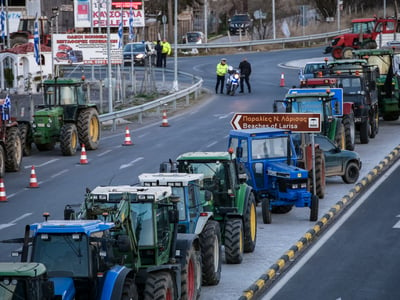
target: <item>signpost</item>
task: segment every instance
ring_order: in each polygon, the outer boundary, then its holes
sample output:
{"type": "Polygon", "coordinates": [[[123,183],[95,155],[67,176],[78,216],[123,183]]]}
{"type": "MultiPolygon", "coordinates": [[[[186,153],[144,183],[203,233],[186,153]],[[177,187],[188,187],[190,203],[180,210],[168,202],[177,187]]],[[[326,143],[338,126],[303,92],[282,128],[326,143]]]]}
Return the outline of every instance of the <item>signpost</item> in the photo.
{"type": "Polygon", "coordinates": [[[321,131],[321,116],[317,113],[236,113],[231,120],[231,124],[234,129],[241,129],[262,128],[269,127],[290,130],[294,132],[311,133],[317,133],[321,131]]]}

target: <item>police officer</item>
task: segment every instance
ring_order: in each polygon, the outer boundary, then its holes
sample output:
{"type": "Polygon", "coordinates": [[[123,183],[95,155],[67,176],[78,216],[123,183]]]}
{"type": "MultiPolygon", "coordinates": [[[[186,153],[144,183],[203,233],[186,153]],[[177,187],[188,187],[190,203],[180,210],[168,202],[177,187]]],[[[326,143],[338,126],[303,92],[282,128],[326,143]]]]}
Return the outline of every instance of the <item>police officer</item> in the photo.
{"type": "Polygon", "coordinates": [[[221,83],[220,91],[222,95],[223,93],[225,78],[225,76],[228,71],[228,66],[226,62],[226,58],[222,58],[220,62],[220,63],[217,64],[216,68],[216,72],[217,78],[215,90],[217,94],[218,92],[218,88],[221,83]]]}
{"type": "Polygon", "coordinates": [[[238,93],[243,93],[244,89],[244,82],[245,80],[248,90],[248,92],[251,93],[251,88],[250,84],[249,79],[251,72],[251,65],[247,60],[247,58],[243,58],[243,59],[240,63],[238,68],[239,68],[241,76],[240,85],[240,92],[238,93]]]}
{"type": "Polygon", "coordinates": [[[171,53],[171,46],[169,42],[164,38],[162,44],[162,63],[165,69],[166,65],[166,61],[168,55],[169,56],[171,53]]]}

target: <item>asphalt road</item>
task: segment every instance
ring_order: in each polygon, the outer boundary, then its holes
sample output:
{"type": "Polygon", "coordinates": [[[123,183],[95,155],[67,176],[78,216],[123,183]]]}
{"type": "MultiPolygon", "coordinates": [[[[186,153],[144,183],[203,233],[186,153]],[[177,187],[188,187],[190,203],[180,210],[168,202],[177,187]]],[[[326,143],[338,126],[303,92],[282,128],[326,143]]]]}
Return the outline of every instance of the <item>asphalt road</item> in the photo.
{"type": "Polygon", "coordinates": [[[283,299],[298,299],[299,294],[304,299],[352,299],[356,300],[377,299],[400,299],[400,293],[398,279],[400,275],[398,252],[400,247],[399,230],[400,226],[399,218],[400,204],[398,200],[399,189],[397,185],[400,174],[399,161],[388,174],[373,186],[370,191],[356,202],[357,206],[352,208],[326,233],[321,238],[304,257],[299,260],[295,266],[264,298],[276,300],[283,299]]]}
{"type": "MultiPolygon", "coordinates": [[[[87,151],[89,163],[85,165],[79,165],[79,154],[71,157],[62,157],[58,148],[53,151],[45,152],[34,151],[32,156],[23,158],[23,169],[17,173],[6,173],[5,184],[8,201],[0,204],[0,234],[2,239],[13,238],[22,236],[25,224],[41,221],[43,212],[50,212],[53,219],[63,218],[63,209],[66,204],[82,203],[86,187],[93,188],[99,185],[136,183],[138,175],[144,172],[157,172],[161,161],[175,158],[180,154],[187,151],[222,151],[226,150],[231,117],[238,112],[271,112],[273,100],[283,98],[289,87],[298,84],[298,68],[282,68],[282,64],[289,61],[304,60],[322,56],[322,48],[249,53],[240,52],[234,55],[226,55],[229,64],[237,66],[243,56],[247,57],[253,68],[251,79],[252,87],[252,94],[239,94],[233,97],[214,93],[215,79],[215,67],[222,56],[211,56],[187,57],[179,59],[179,70],[199,75],[204,78],[204,87],[209,91],[195,107],[187,107],[184,111],[173,113],[172,108],[168,108],[169,127],[160,127],[161,119],[145,120],[145,124],[131,123],[119,126],[116,132],[104,131],[98,151],[87,151]],[[35,165],[39,188],[28,189],[31,167],[35,165]],[[125,133],[125,125],[129,128],[134,145],[130,147],[122,146],[125,133]],[[279,87],[282,72],[285,76],[285,87],[279,87]]],[[[235,299],[266,270],[314,224],[308,221],[309,211],[305,208],[297,208],[285,215],[273,215],[272,224],[262,224],[261,208],[258,207],[258,228],[257,245],[255,251],[244,256],[243,264],[237,265],[223,265],[220,285],[202,288],[201,299],[235,299]]],[[[397,137],[399,122],[381,122],[380,133],[367,145],[356,144],[356,151],[360,153],[363,163],[361,177],[365,175],[387,155],[398,143],[397,137]]],[[[326,196],[320,203],[320,215],[326,212],[345,194],[353,187],[342,182],[341,178],[328,178],[328,186],[326,196]]],[[[16,247],[11,245],[0,245],[0,261],[8,261],[12,259],[9,254],[16,247]]]]}

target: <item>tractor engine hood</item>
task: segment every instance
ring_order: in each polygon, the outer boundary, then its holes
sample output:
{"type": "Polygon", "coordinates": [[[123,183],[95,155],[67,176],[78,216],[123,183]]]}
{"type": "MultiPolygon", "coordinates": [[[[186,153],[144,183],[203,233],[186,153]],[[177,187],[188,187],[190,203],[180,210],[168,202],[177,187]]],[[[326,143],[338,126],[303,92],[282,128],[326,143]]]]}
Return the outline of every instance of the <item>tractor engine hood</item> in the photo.
{"type": "Polygon", "coordinates": [[[308,177],[308,171],[305,170],[295,166],[289,165],[288,165],[284,162],[269,162],[267,166],[267,173],[269,176],[273,176],[282,178],[291,179],[307,179],[308,177]]]}

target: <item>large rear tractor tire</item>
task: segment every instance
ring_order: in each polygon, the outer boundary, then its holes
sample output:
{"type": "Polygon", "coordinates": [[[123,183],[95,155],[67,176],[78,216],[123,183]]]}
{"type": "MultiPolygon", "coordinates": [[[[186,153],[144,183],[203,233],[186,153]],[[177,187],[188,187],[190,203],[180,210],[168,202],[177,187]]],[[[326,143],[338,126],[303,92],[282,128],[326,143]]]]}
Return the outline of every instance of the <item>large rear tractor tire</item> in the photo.
{"type": "Polygon", "coordinates": [[[9,127],[6,131],[6,153],[5,170],[9,172],[16,172],[20,170],[22,159],[23,154],[22,153],[22,143],[20,133],[18,127],[9,127]]]}
{"type": "Polygon", "coordinates": [[[219,283],[221,275],[221,253],[222,249],[221,240],[221,231],[220,226],[218,222],[213,220],[209,220],[205,226],[203,230],[199,236],[200,240],[202,264],[202,285],[216,285],[219,283]]]}
{"type": "Polygon", "coordinates": [[[340,149],[344,150],[346,146],[345,143],[345,130],[344,126],[340,120],[337,120],[336,130],[335,137],[335,142],[340,149]]]}
{"type": "Polygon", "coordinates": [[[32,145],[32,137],[31,132],[30,125],[26,123],[20,123],[18,125],[21,137],[22,146],[23,152],[23,156],[29,156],[31,155],[32,145]]]}
{"type": "Polygon", "coordinates": [[[84,110],[80,112],[78,119],[77,126],[79,136],[79,140],[80,144],[84,144],[86,150],[93,150],[97,149],[99,143],[100,137],[100,125],[99,116],[97,110],[93,108],[89,108],[84,110]]]}
{"type": "Polygon", "coordinates": [[[78,132],[75,124],[69,123],[67,123],[62,126],[60,133],[60,145],[61,151],[64,156],[71,156],[75,154],[77,150],[78,146],[78,132]]]}
{"type": "Polygon", "coordinates": [[[344,127],[345,135],[345,149],[348,150],[353,151],[355,148],[355,128],[354,117],[353,113],[348,115],[344,115],[342,121],[344,127]]]}
{"type": "Polygon", "coordinates": [[[368,120],[363,120],[361,124],[360,125],[360,140],[361,144],[369,144],[370,128],[368,120]]]}
{"type": "Polygon", "coordinates": [[[262,211],[263,223],[266,224],[271,224],[272,220],[272,213],[270,209],[270,200],[267,198],[265,198],[261,200],[262,211]]]}
{"type": "Polygon", "coordinates": [[[230,219],[226,221],[225,228],[225,256],[227,264],[239,264],[242,262],[244,249],[244,243],[243,224],[241,219],[230,219]]]}
{"type": "MultiPolygon", "coordinates": [[[[321,199],[323,199],[325,195],[326,186],[325,167],[325,157],[323,151],[320,149],[316,149],[315,154],[315,173],[316,179],[315,177],[316,187],[316,195],[321,199]]],[[[314,193],[313,184],[313,173],[312,168],[309,173],[310,183],[310,189],[311,193],[314,193]]]]}
{"type": "Polygon", "coordinates": [[[314,195],[312,195],[310,211],[310,215],[309,220],[314,222],[318,220],[319,201],[319,200],[318,196],[314,195]]]}
{"type": "Polygon", "coordinates": [[[193,247],[186,252],[185,260],[185,264],[182,268],[181,273],[181,284],[182,288],[181,293],[181,299],[194,300],[198,299],[200,297],[201,285],[201,260],[200,253],[193,247]]]}
{"type": "Polygon", "coordinates": [[[136,284],[135,283],[133,278],[126,278],[124,283],[122,291],[122,295],[121,300],[139,300],[139,298],[136,284]]]}
{"type": "Polygon", "coordinates": [[[250,192],[249,197],[247,202],[247,206],[245,210],[243,220],[244,218],[244,252],[245,252],[249,253],[254,251],[256,245],[257,229],[257,219],[256,204],[254,194],[250,192]]]}
{"type": "Polygon", "coordinates": [[[5,164],[6,156],[4,147],[1,144],[0,146],[0,178],[4,178],[5,172],[5,164]]]}
{"type": "Polygon", "coordinates": [[[175,299],[175,294],[174,283],[170,273],[163,271],[158,271],[160,272],[149,273],[148,277],[146,280],[144,292],[144,300],[164,300],[175,299]]]}

